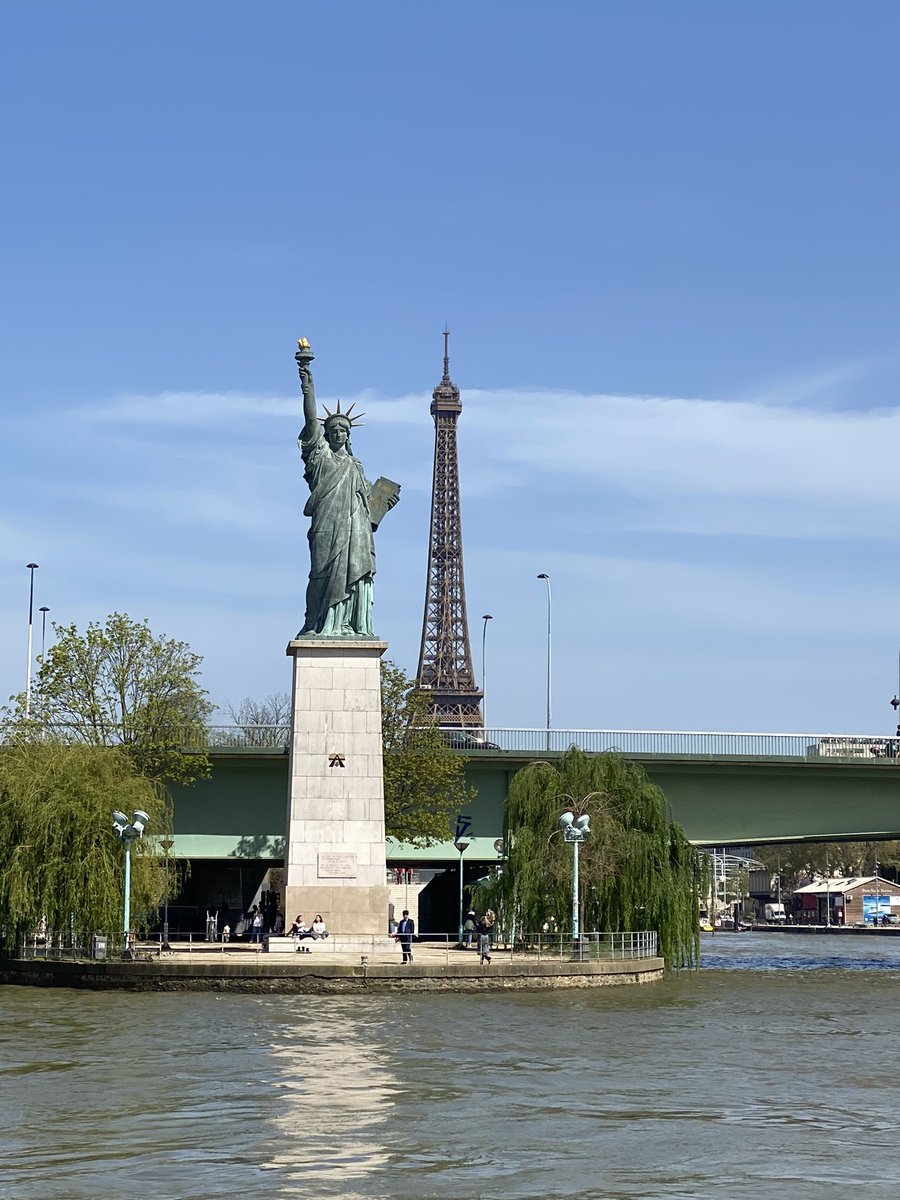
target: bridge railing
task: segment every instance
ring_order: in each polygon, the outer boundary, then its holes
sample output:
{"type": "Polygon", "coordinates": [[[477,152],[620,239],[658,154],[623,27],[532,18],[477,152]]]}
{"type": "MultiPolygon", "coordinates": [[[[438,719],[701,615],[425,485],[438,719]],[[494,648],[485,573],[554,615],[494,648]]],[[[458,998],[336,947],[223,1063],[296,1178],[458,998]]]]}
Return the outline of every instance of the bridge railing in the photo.
{"type": "MultiPolygon", "coordinates": [[[[900,739],[881,735],[699,731],[491,728],[443,728],[441,732],[450,747],[472,755],[501,751],[531,755],[562,752],[575,745],[590,753],[614,752],[630,755],[737,757],[886,759],[900,762],[900,739]]],[[[270,749],[283,752],[290,746],[291,730],[289,724],[265,725],[216,724],[173,733],[172,742],[185,749],[270,749]]],[[[73,728],[51,731],[78,741],[73,728]]]]}
{"type": "Polygon", "coordinates": [[[821,757],[864,758],[897,758],[900,753],[900,740],[879,735],[796,733],[757,733],[706,731],[527,729],[495,729],[443,730],[450,745],[469,752],[497,750],[533,754],[562,752],[575,745],[588,752],[611,752],[631,755],[817,758],[821,757]]]}
{"type": "MultiPolygon", "coordinates": [[[[575,745],[591,753],[611,751],[629,755],[808,758],[832,757],[869,759],[878,758],[897,759],[900,754],[900,740],[880,735],[694,731],[495,728],[472,728],[464,730],[446,727],[441,730],[449,746],[472,754],[501,751],[533,754],[562,752],[575,745]]],[[[286,750],[290,744],[291,730],[289,724],[242,726],[230,725],[208,725],[204,735],[202,730],[185,737],[186,747],[196,749],[245,748],[286,750]]]]}

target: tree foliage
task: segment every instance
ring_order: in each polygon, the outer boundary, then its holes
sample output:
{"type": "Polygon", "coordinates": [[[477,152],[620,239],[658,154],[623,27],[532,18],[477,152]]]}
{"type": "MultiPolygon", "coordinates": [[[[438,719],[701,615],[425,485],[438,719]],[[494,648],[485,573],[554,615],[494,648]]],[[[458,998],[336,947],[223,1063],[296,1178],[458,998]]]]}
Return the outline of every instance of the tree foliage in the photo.
{"type": "Polygon", "coordinates": [[[381,683],[386,833],[400,841],[425,846],[446,840],[452,836],[452,822],[457,813],[465,810],[474,793],[466,785],[464,771],[465,759],[449,748],[429,711],[429,700],[395,663],[382,662],[381,683]]]}
{"type": "Polygon", "coordinates": [[[613,754],[591,756],[574,747],[554,763],[535,763],[516,773],[510,787],[505,814],[507,861],[495,887],[507,931],[513,926],[525,935],[539,931],[550,920],[561,930],[571,928],[573,852],[559,831],[558,817],[566,809],[591,815],[591,833],[580,849],[580,876],[583,913],[582,929],[593,931],[658,931],[660,952],[670,967],[693,966],[699,954],[699,895],[704,893],[706,868],[680,827],[672,822],[664,794],[649,778],[642,767],[613,754]]]}
{"type": "Polygon", "coordinates": [[[205,753],[206,722],[213,708],[198,681],[201,660],[186,643],[154,635],[145,621],[137,623],[124,614],[112,613],[103,625],[91,622],[83,634],[74,626],[54,625],[56,640],[38,670],[32,695],[30,724],[24,721],[24,698],[17,697],[17,731],[92,746],[119,746],[129,754],[140,772],[152,779],[190,783],[209,774],[209,763],[205,753]],[[197,750],[185,754],[186,746],[197,750]]]}
{"type": "MultiPolygon", "coordinates": [[[[156,848],[156,839],[172,832],[171,806],[161,785],[140,775],[132,758],[120,749],[21,741],[9,744],[0,751],[0,924],[9,934],[32,932],[45,922],[49,930],[111,931],[123,928],[124,851],[112,828],[111,812],[120,808],[130,815],[137,808],[149,814],[148,835],[132,843],[131,911],[133,928],[140,928],[163,900],[166,886],[165,861],[156,848]]],[[[174,873],[169,879],[173,894],[177,884],[174,873]]]]}
{"type": "Polygon", "coordinates": [[[883,876],[886,869],[895,874],[900,864],[900,840],[885,840],[881,841],[784,843],[754,847],[754,856],[773,874],[780,874],[782,893],[789,894],[799,886],[824,875],[864,876],[874,874],[877,860],[879,875],[883,876]]]}

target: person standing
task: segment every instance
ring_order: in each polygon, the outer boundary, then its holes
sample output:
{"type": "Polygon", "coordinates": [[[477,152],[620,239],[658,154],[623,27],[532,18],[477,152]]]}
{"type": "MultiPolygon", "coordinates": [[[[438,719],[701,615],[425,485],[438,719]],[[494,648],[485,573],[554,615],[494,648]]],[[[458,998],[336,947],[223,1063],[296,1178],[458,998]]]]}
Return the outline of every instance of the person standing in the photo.
{"type": "Polygon", "coordinates": [[[261,907],[257,905],[254,908],[251,923],[251,941],[261,945],[263,938],[265,919],[261,907]]]}
{"type": "Polygon", "coordinates": [[[491,947],[492,929],[493,923],[491,910],[488,910],[477,925],[478,947],[481,965],[491,962],[491,947]]]}
{"type": "Polygon", "coordinates": [[[403,910],[402,917],[394,937],[399,943],[402,951],[402,963],[413,962],[412,950],[412,942],[415,931],[415,922],[410,918],[408,910],[403,910]]]}
{"type": "Polygon", "coordinates": [[[470,909],[463,926],[463,947],[468,950],[472,944],[473,939],[475,935],[477,923],[475,911],[470,909]]]}

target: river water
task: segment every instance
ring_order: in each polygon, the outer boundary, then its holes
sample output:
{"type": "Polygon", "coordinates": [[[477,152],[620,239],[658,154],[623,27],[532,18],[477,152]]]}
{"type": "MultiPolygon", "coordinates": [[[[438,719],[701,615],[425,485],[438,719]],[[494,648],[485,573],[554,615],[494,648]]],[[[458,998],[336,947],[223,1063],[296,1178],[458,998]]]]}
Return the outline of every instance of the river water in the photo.
{"type": "Polygon", "coordinates": [[[705,1200],[827,1200],[861,1188],[868,1200],[893,1197],[898,1188],[897,1051],[900,938],[749,933],[707,935],[701,971],[644,987],[529,994],[320,997],[108,994],[0,987],[0,1199],[5,1200],[220,1200],[224,1198],[433,1197],[450,1200],[701,1197],[705,1200]]]}

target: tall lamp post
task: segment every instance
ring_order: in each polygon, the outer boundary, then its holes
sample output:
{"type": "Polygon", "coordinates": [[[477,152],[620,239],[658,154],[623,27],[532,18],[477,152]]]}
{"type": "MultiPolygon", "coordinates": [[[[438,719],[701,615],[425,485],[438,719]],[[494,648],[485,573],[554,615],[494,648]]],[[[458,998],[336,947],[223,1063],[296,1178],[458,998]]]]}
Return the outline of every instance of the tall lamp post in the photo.
{"type": "Polygon", "coordinates": [[[134,810],[130,824],[126,815],[117,809],[112,815],[113,828],[116,835],[125,845],[124,919],[125,946],[122,957],[131,957],[130,933],[131,852],[131,842],[142,837],[145,828],[150,819],[148,814],[142,810],[134,810]]]}
{"type": "Polygon", "coordinates": [[[551,746],[552,712],[552,597],[550,576],[546,573],[539,573],[536,578],[546,581],[547,597],[547,648],[546,652],[547,666],[546,701],[547,750],[549,751],[551,746]]]}
{"type": "Polygon", "coordinates": [[[464,853],[470,844],[470,839],[465,837],[459,837],[454,844],[459,854],[459,908],[458,939],[460,944],[462,944],[463,938],[464,914],[464,891],[463,858],[464,853]]]}
{"type": "Polygon", "coordinates": [[[159,843],[165,854],[165,886],[164,909],[163,932],[163,949],[169,950],[169,924],[168,917],[169,895],[169,859],[170,853],[174,845],[174,839],[170,837],[163,837],[159,843]]]}
{"type": "Polygon", "coordinates": [[[28,651],[26,681],[26,691],[25,714],[27,720],[30,716],[33,639],[33,609],[34,587],[34,571],[39,568],[39,564],[32,562],[26,565],[30,573],[28,623],[28,651]]]}
{"type": "Polygon", "coordinates": [[[42,615],[42,627],[41,650],[41,661],[43,665],[45,655],[46,637],[46,629],[47,613],[50,611],[49,606],[41,606],[39,610],[42,615]]]}
{"type": "Polygon", "coordinates": [[[486,732],[487,726],[487,719],[486,698],[487,694],[486,681],[486,637],[487,625],[493,618],[491,614],[484,614],[482,618],[483,622],[482,645],[482,708],[483,728],[486,732]]]}
{"type": "MultiPolygon", "coordinates": [[[[39,610],[42,615],[41,657],[41,663],[43,667],[45,659],[46,635],[46,630],[47,614],[50,610],[48,606],[44,605],[39,610]]],[[[46,736],[46,730],[42,730],[42,736],[46,736]]],[[[42,719],[44,715],[42,705],[42,719]]]]}
{"type": "Polygon", "coordinates": [[[559,818],[559,825],[563,833],[564,841],[573,845],[573,884],[572,907],[572,927],[573,947],[576,957],[580,957],[579,871],[579,847],[590,834],[590,819],[588,813],[575,818],[571,811],[565,811],[559,818]]]}

